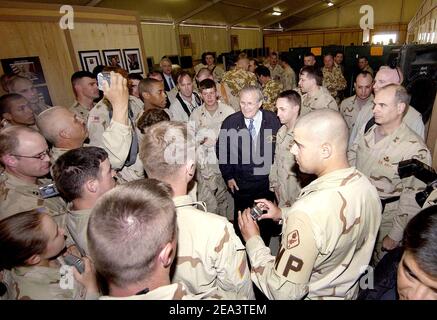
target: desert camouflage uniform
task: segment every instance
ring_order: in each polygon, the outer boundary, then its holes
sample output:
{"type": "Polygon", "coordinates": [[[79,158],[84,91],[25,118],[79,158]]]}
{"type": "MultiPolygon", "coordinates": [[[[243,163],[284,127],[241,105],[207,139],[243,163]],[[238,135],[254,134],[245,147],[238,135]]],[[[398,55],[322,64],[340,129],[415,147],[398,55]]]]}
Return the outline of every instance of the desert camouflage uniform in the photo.
{"type": "Polygon", "coordinates": [[[252,280],[269,299],[355,299],[358,292],[358,279],[370,261],[381,218],[380,214],[381,206],[377,192],[366,177],[353,167],[329,173],[317,179],[302,190],[300,196],[291,208],[282,209],[283,220],[281,248],[276,258],[272,255],[259,236],[252,237],[245,243],[252,267],[252,280]]]}
{"type": "Polygon", "coordinates": [[[278,63],[274,68],[269,64],[264,65],[268,68],[269,68],[271,76],[272,79],[277,81],[282,82],[283,74],[284,74],[284,70],[278,63]]]}
{"type": "Polygon", "coordinates": [[[302,95],[302,102],[301,111],[300,115],[302,116],[312,111],[326,108],[334,110],[339,112],[338,106],[334,98],[330,94],[327,89],[323,87],[319,87],[318,92],[313,96],[311,96],[307,93],[302,95]]]}
{"type": "MultiPolygon", "coordinates": [[[[355,125],[350,133],[349,146],[351,146],[354,141],[359,134],[364,133],[365,126],[368,122],[373,116],[373,104],[368,104],[361,109],[356,118],[355,125]]],[[[423,139],[425,139],[425,127],[420,113],[416,109],[409,105],[408,111],[403,118],[403,122],[418,135],[423,139]]]]}
{"type": "MultiPolygon", "coordinates": [[[[173,87],[170,91],[166,92],[167,98],[168,99],[170,104],[168,105],[170,105],[176,100],[176,96],[179,91],[178,90],[177,86],[173,87]]],[[[166,110],[168,110],[167,108],[166,110]]]]}
{"type": "Polygon", "coordinates": [[[362,71],[366,71],[369,72],[372,76],[373,78],[374,76],[374,71],[370,66],[370,65],[366,66],[362,71]]]}
{"type": "Polygon", "coordinates": [[[198,158],[196,175],[198,183],[198,199],[205,202],[209,212],[216,213],[227,218],[233,217],[233,210],[228,202],[227,187],[223,179],[217,163],[217,157],[215,151],[215,145],[223,120],[235,112],[231,107],[218,101],[218,107],[213,116],[203,105],[194,110],[190,117],[190,121],[194,123],[198,147],[197,152],[198,158]]]}
{"type": "Polygon", "coordinates": [[[0,174],[0,219],[4,219],[17,213],[39,208],[45,208],[58,224],[61,228],[65,226],[65,219],[67,211],[65,202],[58,196],[45,199],[42,198],[39,193],[38,187],[46,184],[53,183],[53,181],[49,179],[38,179],[38,185],[30,184],[10,174],[4,172],[0,174]]]}
{"type": "Polygon", "coordinates": [[[77,101],[76,101],[67,109],[70,111],[74,113],[80,117],[86,122],[87,122],[90,110],[89,109],[83,106],[77,101]]]}
{"type": "Polygon", "coordinates": [[[183,282],[191,292],[196,293],[204,292],[216,287],[223,299],[254,299],[253,289],[244,248],[240,240],[236,235],[233,226],[223,217],[196,209],[190,196],[186,195],[173,198],[177,211],[178,239],[178,247],[175,272],[172,282],[183,282]]]}
{"type": "Polygon", "coordinates": [[[294,71],[290,66],[285,66],[287,67],[283,68],[284,72],[283,71],[283,76],[281,79],[282,84],[283,86],[283,90],[291,90],[296,88],[297,84],[296,79],[296,75],[294,71]]]}
{"type": "Polygon", "coordinates": [[[270,80],[263,86],[262,90],[263,96],[264,97],[263,104],[263,109],[275,112],[277,111],[276,106],[276,101],[280,93],[282,92],[283,88],[282,84],[278,81],[274,80],[270,80]]]}
{"type": "Polygon", "coordinates": [[[15,283],[12,278],[11,271],[9,270],[0,270],[0,283],[4,285],[6,288],[6,293],[1,296],[0,295],[0,300],[13,300],[17,297],[17,293],[15,289],[15,283]]]}
{"type": "Polygon", "coordinates": [[[15,300],[73,300],[98,299],[96,294],[87,294],[86,289],[76,281],[74,281],[74,289],[61,289],[61,281],[65,281],[64,275],[61,275],[61,266],[64,265],[62,258],[58,258],[57,261],[60,267],[58,268],[36,266],[26,267],[19,267],[11,269],[11,275],[14,282],[14,289],[16,293],[15,300]]]}
{"type": "Polygon", "coordinates": [[[50,153],[50,160],[52,165],[54,164],[59,157],[70,150],[71,149],[62,148],[52,147],[50,153]]]}
{"type": "Polygon", "coordinates": [[[128,167],[124,165],[131,149],[133,131],[136,127],[136,123],[143,111],[143,103],[137,98],[129,95],[129,108],[132,112],[131,125],[126,125],[110,120],[108,102],[104,97],[90,112],[87,126],[89,134],[90,145],[104,148],[108,155],[109,160],[113,169],[118,171],[117,176],[120,182],[130,181],[144,178],[142,164],[138,157],[136,162],[132,165],[128,167]]]}
{"type": "Polygon", "coordinates": [[[180,282],[169,285],[160,287],[141,295],[136,295],[125,297],[101,296],[98,300],[210,300],[223,299],[218,293],[216,288],[211,289],[206,292],[200,293],[196,295],[192,294],[183,283],[180,282]]]}
{"type": "Polygon", "coordinates": [[[77,248],[82,255],[82,256],[89,255],[87,240],[87,231],[88,223],[91,213],[92,209],[72,210],[72,203],[67,206],[68,213],[66,219],[66,226],[77,248]]]}
{"type": "Polygon", "coordinates": [[[290,151],[294,141],[292,130],[290,130],[284,125],[278,130],[276,137],[276,147],[274,161],[273,165],[272,165],[269,177],[270,185],[270,190],[275,192],[278,198],[279,203],[279,207],[290,207],[294,203],[300,192],[300,186],[296,176],[296,172],[292,169],[295,165],[295,157],[290,151]]]}
{"type": "Polygon", "coordinates": [[[342,73],[340,68],[334,67],[330,71],[328,68],[324,67],[322,68],[323,76],[323,86],[328,89],[328,90],[333,98],[336,99],[337,104],[340,103],[338,96],[338,91],[341,91],[345,89],[347,85],[347,83],[342,73]]]}
{"type": "Polygon", "coordinates": [[[379,261],[384,254],[381,250],[383,237],[388,236],[395,241],[401,241],[403,236],[404,229],[409,220],[421,210],[415,199],[415,194],[425,189],[425,183],[421,181],[413,176],[401,179],[398,173],[398,163],[403,160],[412,159],[416,159],[428,165],[431,165],[431,155],[423,140],[403,123],[400,127],[390,135],[383,138],[379,142],[375,143],[375,131],[376,125],[371,128],[365,135],[361,134],[357,137],[348,154],[350,164],[355,166],[361,171],[368,176],[373,185],[376,187],[380,198],[384,200],[394,197],[399,197],[401,199],[387,204],[383,212],[382,221],[375,251],[375,262],[379,261]]]}
{"type": "Polygon", "coordinates": [[[225,73],[222,80],[221,85],[221,96],[224,103],[230,105],[236,112],[240,111],[239,98],[240,91],[247,86],[257,86],[258,82],[256,77],[254,73],[240,69],[235,69],[225,73]]]}
{"type": "Polygon", "coordinates": [[[370,95],[366,101],[364,102],[355,95],[342,101],[340,107],[340,111],[344,118],[346,122],[350,133],[354,126],[358,115],[361,110],[368,108],[373,108],[374,102],[373,104],[374,96],[370,95]]]}

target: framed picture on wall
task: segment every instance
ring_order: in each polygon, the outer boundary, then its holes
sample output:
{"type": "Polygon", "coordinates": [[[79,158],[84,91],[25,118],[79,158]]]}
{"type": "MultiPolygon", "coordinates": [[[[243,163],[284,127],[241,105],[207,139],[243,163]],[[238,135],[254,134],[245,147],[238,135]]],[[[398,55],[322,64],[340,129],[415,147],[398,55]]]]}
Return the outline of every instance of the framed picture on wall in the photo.
{"type": "Polygon", "coordinates": [[[180,44],[182,49],[190,49],[192,48],[191,37],[189,34],[184,34],[180,35],[180,44]]]}
{"type": "Polygon", "coordinates": [[[126,69],[122,56],[121,51],[120,49],[111,49],[109,50],[103,50],[103,55],[105,60],[105,64],[106,66],[119,67],[126,69]]]}
{"type": "Polygon", "coordinates": [[[102,65],[101,54],[100,56],[100,51],[96,50],[92,50],[90,51],[79,51],[79,55],[82,68],[82,70],[92,72],[95,67],[99,65],[102,65]]]}
{"type": "Polygon", "coordinates": [[[126,62],[127,70],[130,73],[137,73],[142,74],[144,71],[142,65],[140,51],[139,49],[123,49],[123,53],[125,62],[126,62]]]}

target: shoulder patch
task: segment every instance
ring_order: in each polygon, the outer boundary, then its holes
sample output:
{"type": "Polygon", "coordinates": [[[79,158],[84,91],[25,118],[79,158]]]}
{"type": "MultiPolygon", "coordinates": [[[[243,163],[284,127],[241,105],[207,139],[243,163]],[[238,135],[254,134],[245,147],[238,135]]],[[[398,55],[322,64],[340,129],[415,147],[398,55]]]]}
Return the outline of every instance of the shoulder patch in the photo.
{"type": "Polygon", "coordinates": [[[299,234],[298,230],[293,230],[292,232],[287,235],[287,249],[291,249],[298,246],[300,243],[299,234]]]}

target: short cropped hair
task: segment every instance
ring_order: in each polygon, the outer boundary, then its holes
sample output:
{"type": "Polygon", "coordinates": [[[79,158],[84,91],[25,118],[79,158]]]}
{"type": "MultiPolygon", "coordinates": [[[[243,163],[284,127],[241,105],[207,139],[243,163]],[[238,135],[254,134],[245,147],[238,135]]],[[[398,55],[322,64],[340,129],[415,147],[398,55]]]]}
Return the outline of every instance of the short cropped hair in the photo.
{"type": "Polygon", "coordinates": [[[20,126],[16,125],[14,126],[8,127],[4,129],[0,130],[0,158],[7,154],[13,153],[18,148],[20,144],[19,136],[20,132],[39,133],[35,130],[26,126],[20,126]]]}
{"type": "Polygon", "coordinates": [[[0,270],[5,269],[9,270],[15,267],[25,266],[27,260],[36,254],[43,254],[46,250],[49,238],[44,233],[41,226],[42,218],[46,213],[43,208],[17,213],[0,221],[0,270]]]}
{"type": "Polygon", "coordinates": [[[157,180],[150,179],[134,181],[120,185],[104,194],[92,211],[89,221],[87,233],[89,250],[98,274],[105,280],[106,284],[112,283],[120,287],[124,287],[133,283],[144,280],[152,273],[156,257],[166,244],[174,240],[176,236],[176,210],[172,198],[173,194],[170,186],[157,180]]]}
{"type": "Polygon", "coordinates": [[[209,79],[205,79],[201,81],[199,85],[199,91],[202,92],[204,90],[213,88],[216,89],[216,84],[214,80],[209,79]]]}
{"type": "Polygon", "coordinates": [[[151,126],[156,123],[163,121],[170,121],[170,118],[168,114],[165,110],[158,108],[152,108],[143,112],[143,113],[140,117],[137,122],[137,126],[141,133],[144,134],[146,128],[151,126]]]}
{"type": "Polygon", "coordinates": [[[128,75],[128,79],[131,80],[137,80],[141,81],[143,78],[140,74],[136,73],[129,73],[128,75]]]}
{"type": "Polygon", "coordinates": [[[355,79],[355,83],[356,83],[359,76],[361,76],[365,78],[369,76],[372,78],[373,81],[373,77],[371,73],[367,71],[361,71],[356,75],[355,79]]]}
{"type": "Polygon", "coordinates": [[[190,160],[195,161],[194,136],[184,123],[171,121],[164,121],[153,125],[145,130],[144,136],[140,148],[140,157],[146,172],[149,177],[161,180],[165,180],[170,177],[174,177],[178,170],[186,164],[190,160]]]}
{"type": "Polygon", "coordinates": [[[411,98],[410,94],[407,91],[402,85],[395,84],[391,84],[382,88],[381,91],[389,89],[393,89],[395,90],[395,94],[394,101],[396,104],[399,103],[404,103],[408,109],[409,103],[410,105],[411,98]]]}
{"type": "Polygon", "coordinates": [[[11,94],[6,94],[0,97],[0,117],[2,117],[4,113],[9,113],[11,112],[10,103],[11,103],[20,99],[25,99],[22,95],[14,93],[9,93],[11,94]]]}
{"type": "Polygon", "coordinates": [[[258,76],[270,77],[271,75],[269,68],[268,68],[265,66],[258,66],[255,70],[255,74],[258,76]]]}
{"type": "Polygon", "coordinates": [[[88,71],[80,71],[73,73],[73,75],[71,77],[71,84],[74,86],[78,81],[79,80],[86,77],[93,79],[95,79],[95,78],[94,74],[88,71]]]}
{"type": "Polygon", "coordinates": [[[211,52],[204,52],[203,54],[202,52],[201,59],[202,64],[206,65],[207,64],[206,61],[206,56],[210,55],[211,56],[214,58],[214,63],[215,61],[215,54],[211,52]]]}
{"type": "Polygon", "coordinates": [[[278,99],[280,98],[284,98],[288,100],[288,102],[292,105],[298,105],[300,108],[301,104],[301,97],[299,93],[297,91],[293,90],[287,90],[282,92],[278,95],[278,99]]]}
{"type": "Polygon", "coordinates": [[[7,87],[9,93],[14,93],[15,84],[20,81],[26,81],[31,83],[33,82],[29,79],[25,77],[17,75],[13,75],[6,83],[7,87]]]}
{"type": "Polygon", "coordinates": [[[182,71],[178,74],[177,78],[177,82],[179,83],[181,82],[183,78],[188,77],[192,80],[192,77],[190,73],[186,71],[182,71]]]}
{"type": "Polygon", "coordinates": [[[83,187],[86,182],[91,179],[95,179],[99,178],[100,168],[100,164],[108,158],[107,152],[103,149],[98,147],[90,146],[69,150],[57,159],[52,168],[52,174],[57,188],[61,196],[66,202],[70,202],[81,197],[83,191],[83,187]]]}
{"type": "Polygon", "coordinates": [[[138,86],[139,94],[141,97],[144,92],[150,93],[152,88],[153,84],[161,84],[161,81],[151,78],[147,78],[141,80],[138,86]]]}
{"type": "Polygon", "coordinates": [[[435,278],[437,277],[437,205],[433,205],[423,210],[410,220],[404,231],[403,243],[405,250],[411,252],[418,265],[425,273],[435,278]]]}
{"type": "Polygon", "coordinates": [[[315,80],[318,86],[322,86],[323,82],[323,75],[322,71],[318,68],[313,66],[304,66],[300,71],[300,75],[302,75],[305,73],[306,73],[308,78],[313,79],[315,80]]]}

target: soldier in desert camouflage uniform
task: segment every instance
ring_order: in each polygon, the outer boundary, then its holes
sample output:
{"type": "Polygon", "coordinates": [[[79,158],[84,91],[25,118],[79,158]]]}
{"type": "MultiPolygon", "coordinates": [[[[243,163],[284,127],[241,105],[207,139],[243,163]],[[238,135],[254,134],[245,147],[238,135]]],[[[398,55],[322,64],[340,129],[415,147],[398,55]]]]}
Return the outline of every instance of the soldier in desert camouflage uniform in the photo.
{"type": "Polygon", "coordinates": [[[367,175],[372,183],[377,189],[384,206],[382,220],[374,255],[375,263],[381,259],[385,251],[394,249],[400,244],[405,226],[412,217],[419,212],[420,208],[415,200],[415,194],[424,188],[426,184],[413,176],[401,179],[398,173],[398,163],[403,160],[412,159],[417,159],[431,166],[431,155],[423,140],[407,127],[402,120],[409,102],[410,98],[404,87],[397,85],[390,85],[375,93],[375,106],[373,110],[376,124],[365,133],[358,135],[349,152],[349,162],[367,175]]]}
{"type": "Polygon", "coordinates": [[[217,162],[217,157],[215,151],[215,145],[223,120],[235,111],[229,106],[217,101],[215,81],[207,79],[200,83],[200,93],[204,102],[202,106],[194,110],[190,117],[190,121],[195,125],[196,141],[199,144],[197,153],[199,156],[196,174],[198,185],[198,194],[197,198],[205,202],[209,211],[228,218],[232,218],[233,209],[229,208],[227,193],[227,187],[221,175],[217,162]]]}
{"type": "Polygon", "coordinates": [[[340,102],[339,95],[339,91],[345,90],[347,83],[342,73],[340,68],[334,66],[334,60],[332,54],[328,54],[324,56],[324,67],[322,68],[323,78],[323,87],[327,88],[333,98],[336,99],[337,104],[341,103],[340,102]]]}
{"type": "Polygon", "coordinates": [[[255,71],[256,76],[257,75],[258,79],[262,86],[263,100],[263,109],[274,112],[276,112],[276,100],[279,94],[283,88],[282,84],[278,81],[271,79],[270,72],[268,68],[264,66],[259,66],[255,71]]]}
{"type": "Polygon", "coordinates": [[[137,157],[138,149],[138,137],[136,133],[135,124],[143,111],[143,103],[138,98],[129,95],[127,84],[127,75],[125,71],[121,69],[110,69],[113,71],[111,81],[111,86],[116,85],[120,89],[112,91],[108,88],[108,93],[112,98],[103,98],[90,112],[87,126],[89,134],[90,145],[99,147],[103,147],[108,154],[113,169],[118,171],[117,177],[122,181],[129,181],[143,178],[144,174],[141,164],[137,157]],[[110,101],[116,98],[116,104],[113,105],[110,101]],[[125,104],[128,99],[128,105],[125,104]]]}
{"type": "MultiPolygon", "coordinates": [[[[172,200],[172,192],[169,185],[154,179],[130,182],[119,186],[106,193],[95,207],[90,217],[88,235],[90,252],[96,267],[96,271],[101,274],[108,284],[109,294],[101,299],[145,300],[154,299],[194,299],[207,298],[210,294],[204,292],[201,297],[194,297],[188,292],[183,284],[170,284],[170,270],[175,257],[177,242],[176,208],[172,200]]],[[[213,289],[209,293],[217,291],[213,289]]]]}
{"type": "Polygon", "coordinates": [[[358,280],[370,260],[380,221],[381,206],[377,192],[366,177],[353,167],[349,167],[346,156],[348,132],[346,124],[339,113],[331,110],[319,110],[302,117],[298,120],[294,129],[295,143],[291,149],[302,172],[318,174],[318,178],[302,190],[300,196],[291,208],[279,209],[271,202],[264,200],[257,200],[259,206],[269,211],[260,219],[271,218],[277,221],[283,218],[283,228],[281,247],[275,259],[260,238],[257,225],[252,219],[247,209],[239,217],[239,224],[246,242],[246,247],[252,266],[252,278],[255,283],[269,299],[354,299],[358,292],[358,280]]]}
{"type": "Polygon", "coordinates": [[[272,52],[269,58],[269,62],[264,65],[270,70],[271,76],[272,79],[278,81],[278,82],[282,82],[283,74],[284,74],[284,70],[280,64],[279,63],[279,58],[277,53],[276,52],[272,52]]]}
{"type": "Polygon", "coordinates": [[[221,96],[224,103],[229,105],[234,108],[235,112],[240,110],[239,100],[239,96],[240,92],[244,87],[251,86],[256,86],[258,82],[256,76],[252,73],[248,71],[249,64],[249,60],[245,57],[240,57],[236,64],[236,69],[226,72],[223,77],[221,83],[221,96]]]}
{"type": "Polygon", "coordinates": [[[72,113],[73,112],[82,118],[86,123],[88,119],[89,111],[95,106],[94,100],[99,98],[99,92],[97,84],[95,77],[91,72],[83,71],[78,71],[73,74],[71,78],[71,82],[76,99],[69,109],[72,113]]]}
{"type": "Polygon", "coordinates": [[[90,261],[83,257],[85,269],[82,275],[65,266],[65,262],[60,255],[65,247],[64,230],[58,226],[46,211],[33,210],[19,213],[0,221],[0,269],[10,269],[10,274],[13,285],[12,291],[15,295],[12,299],[22,300],[83,299],[96,299],[98,295],[98,289],[90,261]],[[20,229],[26,232],[13,232],[20,229]],[[34,246],[28,246],[30,242],[34,246]]]}
{"type": "Polygon", "coordinates": [[[0,220],[20,212],[43,207],[47,209],[49,213],[58,223],[61,227],[65,225],[66,204],[57,194],[53,188],[48,188],[44,196],[41,192],[40,187],[48,186],[53,182],[49,179],[43,179],[41,178],[49,173],[50,165],[50,159],[48,153],[48,147],[44,137],[35,130],[22,126],[15,126],[4,129],[0,133],[0,159],[5,168],[0,175],[0,220]]]}
{"type": "Polygon", "coordinates": [[[195,154],[194,137],[184,124],[173,122],[161,122],[146,129],[141,148],[141,158],[148,176],[170,184],[174,193],[173,200],[177,210],[178,240],[179,244],[177,254],[175,272],[172,282],[182,281],[190,291],[196,294],[207,291],[214,287],[218,288],[219,294],[226,299],[253,299],[254,295],[244,248],[240,240],[236,235],[233,226],[223,217],[200,210],[195,207],[200,204],[193,201],[187,193],[187,185],[193,178],[195,170],[195,154]]]}
{"type": "Polygon", "coordinates": [[[296,80],[296,75],[294,71],[291,67],[289,63],[288,58],[286,54],[282,54],[279,62],[284,71],[283,70],[283,75],[281,79],[281,82],[283,86],[283,90],[291,90],[295,89],[297,85],[296,80]]]}
{"type": "Polygon", "coordinates": [[[296,176],[295,159],[291,152],[292,145],[294,144],[293,134],[292,132],[299,113],[301,100],[300,95],[295,91],[284,91],[279,96],[276,103],[278,111],[278,117],[283,125],[279,130],[276,136],[276,145],[274,162],[271,168],[269,177],[270,185],[270,190],[275,192],[279,207],[291,207],[298,196],[300,192],[300,186],[296,176]]]}
{"type": "Polygon", "coordinates": [[[350,133],[353,128],[355,124],[356,119],[360,111],[366,108],[373,108],[373,98],[372,89],[373,79],[370,73],[366,72],[362,72],[357,75],[354,85],[356,94],[342,101],[340,106],[340,110],[348,126],[350,133]]]}
{"type": "Polygon", "coordinates": [[[315,110],[327,108],[338,111],[338,107],[336,101],[330,94],[326,88],[322,87],[322,76],[321,71],[311,66],[305,66],[300,70],[299,87],[303,95],[302,94],[301,116],[315,110]]]}

